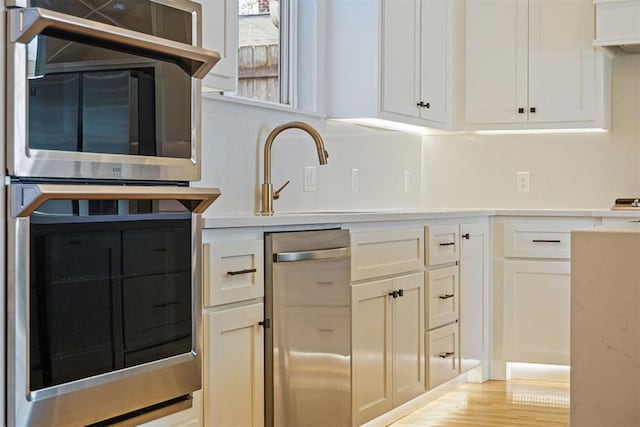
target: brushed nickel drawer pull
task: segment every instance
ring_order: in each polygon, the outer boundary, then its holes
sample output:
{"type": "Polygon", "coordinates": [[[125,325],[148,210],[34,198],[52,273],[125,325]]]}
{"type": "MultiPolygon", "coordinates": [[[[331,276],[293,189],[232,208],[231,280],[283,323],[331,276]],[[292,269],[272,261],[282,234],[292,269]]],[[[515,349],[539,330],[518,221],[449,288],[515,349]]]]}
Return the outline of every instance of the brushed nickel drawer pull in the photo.
{"type": "Polygon", "coordinates": [[[444,359],[452,356],[456,353],[452,352],[444,352],[444,353],[437,354],[439,358],[444,359]]]}
{"type": "Polygon", "coordinates": [[[258,271],[254,268],[252,269],[246,269],[235,271],[228,271],[227,274],[228,276],[232,276],[245,274],[254,273],[258,271]]]}
{"type": "Polygon", "coordinates": [[[451,298],[455,296],[454,294],[443,294],[445,295],[440,295],[439,298],[443,300],[445,300],[451,298]]]}
{"type": "Polygon", "coordinates": [[[532,242],[535,243],[561,243],[561,240],[540,239],[533,239],[532,242]]]}

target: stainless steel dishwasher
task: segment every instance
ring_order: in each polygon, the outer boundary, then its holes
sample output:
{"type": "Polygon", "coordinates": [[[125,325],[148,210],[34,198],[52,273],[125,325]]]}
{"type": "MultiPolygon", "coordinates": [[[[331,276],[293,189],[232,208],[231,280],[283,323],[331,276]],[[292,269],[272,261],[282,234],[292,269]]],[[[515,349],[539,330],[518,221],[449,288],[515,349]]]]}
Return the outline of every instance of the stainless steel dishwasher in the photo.
{"type": "Polygon", "coordinates": [[[333,230],[269,233],[265,236],[266,265],[265,314],[266,332],[265,359],[266,425],[277,427],[331,427],[351,426],[351,347],[350,236],[348,230],[333,230]]]}

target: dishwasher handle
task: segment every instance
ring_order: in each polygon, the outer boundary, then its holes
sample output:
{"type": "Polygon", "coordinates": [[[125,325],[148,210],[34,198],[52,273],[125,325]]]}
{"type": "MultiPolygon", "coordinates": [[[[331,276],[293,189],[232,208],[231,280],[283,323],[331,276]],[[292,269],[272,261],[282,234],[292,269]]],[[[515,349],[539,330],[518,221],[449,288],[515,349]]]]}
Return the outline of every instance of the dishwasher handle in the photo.
{"type": "Polygon", "coordinates": [[[273,262],[277,263],[288,262],[313,261],[320,260],[343,259],[350,256],[350,247],[341,247],[335,248],[309,251],[287,252],[273,253],[273,262]]]}

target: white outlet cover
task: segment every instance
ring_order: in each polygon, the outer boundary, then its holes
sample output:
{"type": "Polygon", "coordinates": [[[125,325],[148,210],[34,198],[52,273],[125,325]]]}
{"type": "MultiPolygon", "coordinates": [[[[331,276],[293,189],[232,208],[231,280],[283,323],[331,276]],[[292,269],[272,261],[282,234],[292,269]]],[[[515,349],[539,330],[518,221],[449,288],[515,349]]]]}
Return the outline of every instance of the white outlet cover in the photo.
{"type": "Polygon", "coordinates": [[[306,192],[311,192],[316,191],[317,184],[316,179],[316,168],[311,166],[312,167],[304,167],[304,173],[303,190],[306,192]]]}
{"type": "Polygon", "coordinates": [[[351,191],[354,192],[358,192],[359,190],[359,178],[358,169],[354,168],[351,171],[351,191]]]}
{"type": "Polygon", "coordinates": [[[410,172],[406,171],[405,170],[403,177],[403,184],[404,192],[408,192],[410,191],[411,181],[411,176],[410,172]]]}
{"type": "Polygon", "coordinates": [[[529,192],[530,190],[530,173],[527,171],[520,171],[518,172],[517,173],[517,192],[529,192]]]}

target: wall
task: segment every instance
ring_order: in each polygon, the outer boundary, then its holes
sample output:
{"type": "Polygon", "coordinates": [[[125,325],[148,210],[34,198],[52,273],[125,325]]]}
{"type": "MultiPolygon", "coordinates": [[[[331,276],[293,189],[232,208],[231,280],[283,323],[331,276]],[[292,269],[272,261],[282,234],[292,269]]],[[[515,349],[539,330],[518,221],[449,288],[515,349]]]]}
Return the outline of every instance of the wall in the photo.
{"type": "Polygon", "coordinates": [[[423,205],[431,207],[576,208],[610,208],[616,197],[634,197],[640,195],[640,55],[618,55],[613,62],[612,125],[610,132],[594,134],[496,135],[465,135],[427,136],[423,137],[424,175],[423,205]],[[516,192],[516,171],[530,171],[530,193],[516,192]]]}
{"type": "Polygon", "coordinates": [[[345,209],[418,208],[422,199],[421,190],[422,164],[421,160],[422,144],[419,136],[323,120],[317,117],[250,106],[209,97],[204,99],[202,119],[203,153],[202,181],[197,185],[220,187],[222,195],[207,211],[207,216],[221,216],[240,213],[254,213],[259,211],[260,185],[263,179],[263,148],[266,137],[274,127],[292,120],[306,121],[316,127],[322,135],[329,155],[328,164],[320,167],[312,139],[302,131],[294,129],[285,131],[276,138],[272,152],[272,180],[275,189],[288,179],[291,183],[274,203],[275,212],[345,209]],[[302,180],[304,166],[315,166],[317,173],[317,192],[304,192],[302,180]],[[359,192],[351,192],[351,168],[359,170],[359,192]],[[410,191],[404,192],[404,171],[411,173],[410,191]]]}
{"type": "Polygon", "coordinates": [[[290,178],[291,183],[275,203],[275,212],[326,209],[468,208],[609,208],[616,197],[640,196],[640,55],[618,55],[613,62],[612,131],[598,134],[486,135],[461,134],[423,137],[323,120],[317,117],[249,106],[207,97],[203,103],[203,176],[200,185],[219,186],[224,194],[208,211],[207,216],[257,212],[259,208],[259,184],[262,180],[262,149],[267,135],[273,127],[291,120],[305,120],[316,126],[324,136],[330,156],[328,165],[319,167],[311,138],[297,130],[287,131],[277,138],[273,150],[273,182],[275,187],[290,178]],[[303,166],[317,166],[318,188],[316,192],[302,192],[303,166]],[[516,171],[530,171],[531,192],[516,193],[516,171]],[[351,168],[359,168],[360,192],[351,192],[351,168]],[[406,170],[411,174],[410,192],[403,192],[403,175],[406,170]]]}

